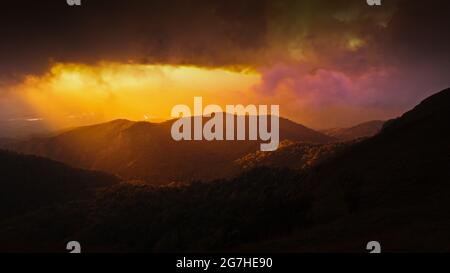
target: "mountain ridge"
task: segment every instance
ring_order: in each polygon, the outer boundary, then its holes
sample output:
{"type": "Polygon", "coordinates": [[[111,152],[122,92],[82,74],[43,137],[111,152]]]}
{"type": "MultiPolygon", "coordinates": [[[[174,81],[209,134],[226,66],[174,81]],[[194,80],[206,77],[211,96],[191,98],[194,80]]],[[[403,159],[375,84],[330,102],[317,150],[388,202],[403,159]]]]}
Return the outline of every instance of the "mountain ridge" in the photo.
{"type": "Polygon", "coordinates": [[[329,136],[334,137],[342,141],[346,141],[366,137],[370,137],[378,133],[382,128],[385,121],[379,120],[372,120],[355,125],[350,127],[342,128],[336,128],[321,130],[319,131],[329,136]]]}
{"type": "MultiPolygon", "coordinates": [[[[27,154],[34,154],[44,156],[74,166],[87,169],[99,170],[115,174],[128,179],[141,179],[156,184],[166,184],[174,182],[189,181],[198,179],[211,180],[236,174],[239,170],[233,161],[247,154],[258,150],[260,141],[174,141],[170,134],[171,126],[175,120],[170,120],[162,123],[136,122],[120,119],[109,122],[76,128],[48,138],[37,138],[14,145],[14,150],[27,154]]],[[[288,139],[316,143],[326,143],[334,141],[334,139],[301,125],[280,117],[280,139],[288,139]]]]}

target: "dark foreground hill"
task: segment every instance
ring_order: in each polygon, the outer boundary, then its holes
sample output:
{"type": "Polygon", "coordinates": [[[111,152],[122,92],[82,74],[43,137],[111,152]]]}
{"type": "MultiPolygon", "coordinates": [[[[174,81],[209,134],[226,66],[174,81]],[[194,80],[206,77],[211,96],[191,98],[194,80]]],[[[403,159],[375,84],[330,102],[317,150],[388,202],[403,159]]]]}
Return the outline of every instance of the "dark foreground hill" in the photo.
{"type": "Polygon", "coordinates": [[[450,251],[450,217],[450,173],[449,168],[450,106],[450,88],[431,97],[403,116],[386,124],[381,133],[371,138],[356,143],[305,171],[260,167],[253,169],[234,178],[207,183],[194,183],[190,185],[159,187],[135,184],[120,184],[101,191],[96,198],[81,200],[40,209],[4,222],[0,225],[0,249],[13,245],[18,249],[31,249],[35,251],[58,250],[64,251],[64,243],[69,240],[79,240],[85,251],[197,251],[214,250],[253,251],[365,251],[367,241],[380,241],[383,251],[450,251]]]}
{"type": "Polygon", "coordinates": [[[448,216],[450,212],[450,141],[450,89],[446,89],[426,99],[416,107],[399,118],[388,122],[379,135],[354,145],[336,158],[318,166],[304,180],[304,190],[311,193],[315,201],[309,218],[314,224],[314,228],[279,240],[274,240],[249,246],[248,249],[256,249],[276,251],[360,251],[365,247],[365,243],[373,240],[380,241],[386,251],[450,251],[450,220],[448,216]]]}
{"type": "Polygon", "coordinates": [[[19,215],[38,208],[66,202],[68,200],[89,199],[93,197],[96,190],[100,188],[110,186],[119,182],[114,176],[98,172],[76,169],[51,160],[35,156],[31,156],[21,155],[11,152],[0,150],[0,176],[1,180],[0,185],[0,220],[19,215]]]}

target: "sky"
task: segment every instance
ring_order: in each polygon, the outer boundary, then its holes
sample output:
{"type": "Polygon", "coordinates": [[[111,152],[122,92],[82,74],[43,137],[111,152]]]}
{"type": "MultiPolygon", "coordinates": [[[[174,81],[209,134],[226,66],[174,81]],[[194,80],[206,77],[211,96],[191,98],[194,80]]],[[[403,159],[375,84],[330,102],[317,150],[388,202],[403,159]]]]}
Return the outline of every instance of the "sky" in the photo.
{"type": "Polygon", "coordinates": [[[64,0],[42,1],[8,1],[0,8],[0,121],[26,120],[30,122],[43,121],[53,128],[69,127],[121,118],[156,121],[170,118],[171,108],[177,104],[193,105],[193,96],[203,96],[205,104],[279,104],[281,115],[313,128],[343,127],[374,119],[387,119],[398,116],[428,96],[450,86],[450,1],[383,0],[381,6],[368,6],[365,0],[283,0],[279,1],[259,0],[230,1],[174,0],[155,1],[83,0],[80,7],[69,7],[64,0]]]}

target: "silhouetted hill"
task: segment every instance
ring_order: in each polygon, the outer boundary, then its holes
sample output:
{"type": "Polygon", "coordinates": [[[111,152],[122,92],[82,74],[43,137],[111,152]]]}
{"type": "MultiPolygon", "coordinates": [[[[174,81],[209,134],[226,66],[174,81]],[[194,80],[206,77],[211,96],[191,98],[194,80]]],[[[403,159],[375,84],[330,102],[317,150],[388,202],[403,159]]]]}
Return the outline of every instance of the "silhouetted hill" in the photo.
{"type": "Polygon", "coordinates": [[[331,137],[337,138],[342,141],[346,141],[364,137],[369,137],[374,135],[378,133],[381,129],[385,121],[375,120],[374,121],[370,121],[362,123],[352,127],[346,128],[335,128],[331,129],[323,130],[321,132],[331,137]]]}
{"type": "Polygon", "coordinates": [[[288,233],[307,224],[307,213],[310,209],[311,199],[296,187],[301,176],[295,171],[260,168],[242,174],[235,179],[215,181],[210,183],[198,182],[183,186],[167,187],[157,187],[146,184],[138,184],[124,183],[110,187],[100,192],[95,199],[66,203],[55,206],[43,208],[5,222],[0,227],[0,251],[54,251],[65,252],[65,242],[76,239],[82,243],[83,251],[88,252],[105,251],[109,252],[136,251],[162,252],[185,251],[218,250],[244,243],[268,239],[288,233]]]}
{"type": "Polygon", "coordinates": [[[379,240],[386,251],[450,251],[450,238],[448,234],[450,223],[448,216],[450,209],[450,171],[448,167],[450,163],[450,146],[449,141],[450,133],[450,89],[446,89],[425,100],[416,107],[399,118],[387,123],[382,132],[374,137],[354,145],[339,156],[316,167],[306,178],[304,191],[311,192],[315,201],[310,220],[316,224],[314,229],[278,240],[252,245],[240,250],[251,249],[287,251],[363,251],[366,241],[379,240]]]}
{"type": "MultiPolygon", "coordinates": [[[[236,159],[260,149],[258,141],[176,141],[172,139],[170,132],[174,120],[161,123],[135,122],[124,120],[117,120],[110,122],[96,125],[77,128],[49,138],[38,138],[24,142],[16,146],[17,150],[25,153],[40,155],[78,167],[87,169],[100,170],[116,174],[128,179],[143,179],[154,184],[165,184],[175,181],[189,181],[197,179],[209,180],[221,177],[234,175],[238,170],[234,163],[236,159]]],[[[334,140],[329,137],[286,119],[280,118],[280,138],[313,143],[325,143],[334,140]]]]}
{"type": "Polygon", "coordinates": [[[70,167],[58,162],[35,156],[27,156],[0,150],[0,175],[1,179],[0,186],[0,222],[6,218],[19,215],[28,211],[38,209],[39,207],[48,206],[76,199],[92,198],[94,191],[102,187],[110,186],[118,182],[118,179],[112,176],[98,172],[81,170],[70,167]]]}
{"type": "Polygon", "coordinates": [[[434,135],[443,130],[448,128],[449,124],[448,124],[450,109],[449,105],[450,99],[450,88],[437,93],[429,97],[424,100],[412,110],[407,112],[397,119],[390,120],[384,125],[382,130],[384,133],[389,132],[404,132],[401,130],[407,130],[407,133],[414,129],[417,133],[424,134],[429,133],[421,129],[431,130],[428,132],[434,135]]]}

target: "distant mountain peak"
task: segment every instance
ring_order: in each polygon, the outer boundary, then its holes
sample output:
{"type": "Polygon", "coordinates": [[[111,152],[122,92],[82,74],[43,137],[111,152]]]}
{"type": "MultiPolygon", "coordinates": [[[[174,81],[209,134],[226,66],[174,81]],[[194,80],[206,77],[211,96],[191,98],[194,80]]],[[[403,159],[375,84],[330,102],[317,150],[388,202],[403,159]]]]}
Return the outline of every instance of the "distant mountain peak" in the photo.
{"type": "Polygon", "coordinates": [[[385,121],[379,120],[373,120],[362,123],[358,124],[354,126],[346,128],[335,128],[323,130],[321,132],[329,136],[334,137],[342,141],[346,141],[364,137],[369,137],[374,135],[378,133],[381,129],[385,121]]]}

